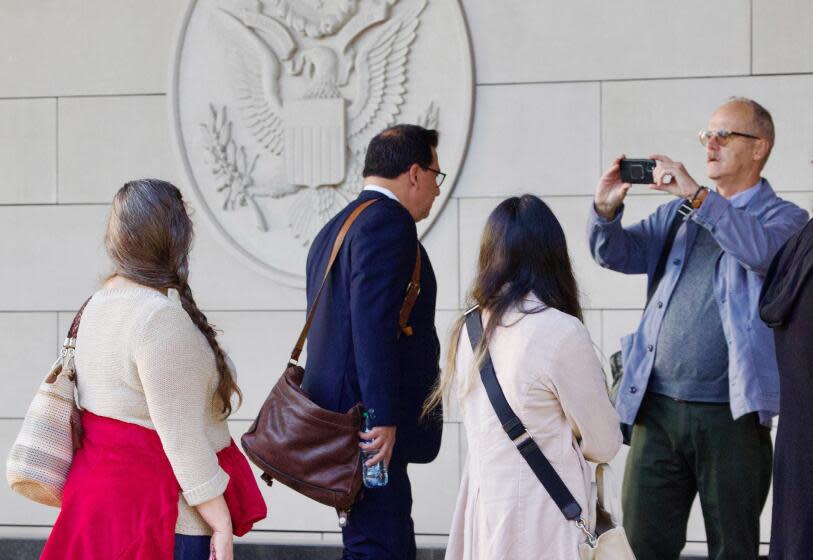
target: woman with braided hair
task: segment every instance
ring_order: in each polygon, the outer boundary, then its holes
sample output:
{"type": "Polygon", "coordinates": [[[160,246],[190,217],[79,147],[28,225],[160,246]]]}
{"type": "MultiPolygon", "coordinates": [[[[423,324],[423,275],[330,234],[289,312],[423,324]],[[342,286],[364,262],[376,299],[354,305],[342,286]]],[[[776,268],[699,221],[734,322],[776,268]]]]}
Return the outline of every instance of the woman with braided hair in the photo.
{"type": "Polygon", "coordinates": [[[232,364],[217,342],[215,331],[197,305],[188,281],[188,258],[193,236],[192,225],[179,189],[155,178],[128,182],[115,194],[104,242],[114,270],[84,308],[76,344],[77,387],[84,431],[82,447],[76,451],[64,492],[62,510],[47,543],[42,558],[68,558],[233,559],[232,535],[246,533],[254,521],[265,517],[265,506],[246,460],[231,440],[226,420],[241,397],[232,364]]]}

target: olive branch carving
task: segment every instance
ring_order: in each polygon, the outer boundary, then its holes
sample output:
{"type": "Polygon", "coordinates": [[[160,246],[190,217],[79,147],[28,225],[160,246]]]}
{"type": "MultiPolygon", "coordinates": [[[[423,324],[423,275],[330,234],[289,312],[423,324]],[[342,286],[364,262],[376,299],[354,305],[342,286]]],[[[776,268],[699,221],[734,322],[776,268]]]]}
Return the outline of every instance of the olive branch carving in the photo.
{"type": "Polygon", "coordinates": [[[219,110],[210,103],[210,121],[200,125],[206,136],[206,149],[211,159],[210,163],[213,176],[220,181],[216,191],[225,193],[222,209],[228,211],[233,211],[240,207],[250,207],[254,212],[258,229],[266,233],[269,229],[265,215],[256,199],[265,194],[253,191],[257,188],[253,175],[260,155],[250,157],[244,146],[238,146],[232,135],[232,121],[228,119],[227,110],[225,105],[219,110]]]}

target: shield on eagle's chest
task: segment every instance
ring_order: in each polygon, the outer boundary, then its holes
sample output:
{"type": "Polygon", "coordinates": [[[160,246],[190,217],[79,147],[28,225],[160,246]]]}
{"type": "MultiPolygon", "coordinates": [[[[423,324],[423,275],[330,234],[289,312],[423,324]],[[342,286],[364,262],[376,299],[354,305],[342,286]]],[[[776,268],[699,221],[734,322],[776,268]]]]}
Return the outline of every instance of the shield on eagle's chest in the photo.
{"type": "Polygon", "coordinates": [[[342,183],[345,178],[345,101],[341,97],[330,99],[310,99],[290,101],[285,104],[284,114],[285,130],[285,157],[287,180],[292,184],[316,188],[321,185],[334,185],[342,183]]]}

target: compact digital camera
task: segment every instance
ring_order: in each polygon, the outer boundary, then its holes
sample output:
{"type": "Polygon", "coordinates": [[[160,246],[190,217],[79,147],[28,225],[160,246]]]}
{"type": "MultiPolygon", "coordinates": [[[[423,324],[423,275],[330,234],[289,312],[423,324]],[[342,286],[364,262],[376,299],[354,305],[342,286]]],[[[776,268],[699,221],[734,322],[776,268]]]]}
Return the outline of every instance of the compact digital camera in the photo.
{"type": "Polygon", "coordinates": [[[653,178],[653,171],[657,163],[654,159],[622,159],[620,162],[620,173],[622,181],[626,183],[639,184],[650,184],[654,183],[653,178]]]}

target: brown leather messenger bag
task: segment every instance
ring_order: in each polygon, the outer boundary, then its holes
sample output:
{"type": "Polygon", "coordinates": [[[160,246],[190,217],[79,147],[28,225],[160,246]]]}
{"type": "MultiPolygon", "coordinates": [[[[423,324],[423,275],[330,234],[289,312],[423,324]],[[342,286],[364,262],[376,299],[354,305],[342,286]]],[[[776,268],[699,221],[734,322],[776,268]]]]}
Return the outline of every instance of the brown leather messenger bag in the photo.
{"type": "MultiPolygon", "coordinates": [[[[357,432],[361,429],[362,410],[360,402],[343,414],[324,409],[312,402],[301,386],[305,372],[298,362],[318,306],[320,297],[330,272],[349,229],[362,212],[380,199],[373,199],[358,206],[347,218],[337,235],[323,279],[305,323],[284,372],[267,397],[250,429],[241,438],[242,447],[251,461],[265,473],[261,477],[269,486],[275,480],[312,499],[336,509],[339,516],[339,526],[345,526],[348,514],[362,486],[359,440],[357,432]]],[[[412,330],[406,323],[420,291],[420,247],[418,244],[416,262],[399,317],[400,334],[411,336],[412,330]]]]}

